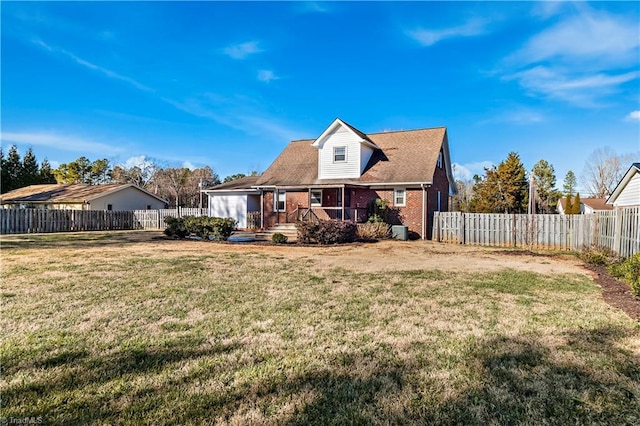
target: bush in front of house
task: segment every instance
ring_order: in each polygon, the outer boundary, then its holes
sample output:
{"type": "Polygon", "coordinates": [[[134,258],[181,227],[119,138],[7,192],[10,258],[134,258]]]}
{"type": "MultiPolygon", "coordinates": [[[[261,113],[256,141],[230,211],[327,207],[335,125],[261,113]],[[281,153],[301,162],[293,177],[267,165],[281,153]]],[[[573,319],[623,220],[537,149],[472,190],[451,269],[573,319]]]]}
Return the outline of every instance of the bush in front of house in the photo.
{"type": "Polygon", "coordinates": [[[296,225],[298,234],[298,241],[302,243],[316,243],[325,245],[332,244],[348,243],[355,241],[357,230],[356,224],[350,222],[332,221],[320,221],[316,223],[310,222],[300,222],[296,225]]]}
{"type": "Polygon", "coordinates": [[[614,264],[609,267],[609,270],[613,276],[622,280],[629,284],[631,291],[634,296],[640,296],[640,253],[637,253],[621,263],[614,264]]]}
{"type": "Polygon", "coordinates": [[[163,232],[166,235],[170,237],[183,238],[190,234],[189,233],[186,228],[184,222],[183,218],[177,218],[170,216],[164,217],[164,221],[167,226],[163,232]]]}
{"type": "Polygon", "coordinates": [[[236,227],[237,223],[233,218],[223,218],[202,216],[198,217],[192,216],[186,216],[182,218],[165,217],[165,222],[168,227],[164,230],[165,235],[183,238],[189,235],[195,235],[203,239],[218,240],[227,240],[236,227]]]}
{"type": "Polygon", "coordinates": [[[288,241],[288,237],[285,235],[281,233],[277,232],[272,235],[272,242],[276,244],[284,244],[288,241]]]}
{"type": "Polygon", "coordinates": [[[365,223],[357,224],[356,237],[361,240],[373,240],[384,239],[389,238],[390,234],[390,227],[387,223],[383,222],[367,222],[365,223]]]}

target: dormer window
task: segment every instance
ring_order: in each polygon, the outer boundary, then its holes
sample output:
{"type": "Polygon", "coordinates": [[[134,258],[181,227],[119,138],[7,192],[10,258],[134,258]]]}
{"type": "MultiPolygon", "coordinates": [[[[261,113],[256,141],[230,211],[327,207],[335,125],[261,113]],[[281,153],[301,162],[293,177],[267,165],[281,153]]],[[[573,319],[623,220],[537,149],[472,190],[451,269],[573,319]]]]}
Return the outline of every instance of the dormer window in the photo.
{"type": "Polygon", "coordinates": [[[346,147],[344,146],[340,146],[338,147],[334,147],[333,154],[334,159],[334,163],[337,163],[346,162],[347,158],[346,157],[346,147]]]}

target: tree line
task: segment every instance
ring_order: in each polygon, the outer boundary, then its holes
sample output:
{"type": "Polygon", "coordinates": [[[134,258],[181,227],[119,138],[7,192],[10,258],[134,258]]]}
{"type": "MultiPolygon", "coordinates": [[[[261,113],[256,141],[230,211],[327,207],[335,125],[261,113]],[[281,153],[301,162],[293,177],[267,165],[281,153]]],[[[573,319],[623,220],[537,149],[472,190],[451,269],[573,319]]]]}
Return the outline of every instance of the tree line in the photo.
{"type": "MultiPolygon", "coordinates": [[[[456,180],[458,193],[453,199],[453,207],[454,211],[488,213],[525,213],[529,211],[537,213],[555,213],[560,199],[565,198],[564,214],[580,214],[580,194],[576,192],[577,180],[575,173],[569,169],[564,179],[562,190],[556,188],[556,175],[553,165],[543,159],[536,163],[528,174],[518,154],[511,151],[505,160],[496,166],[484,169],[484,176],[476,175],[470,181],[456,180]],[[532,206],[528,205],[532,199],[532,206]]],[[[633,160],[633,154],[617,155],[609,148],[595,150],[587,159],[583,174],[583,184],[595,198],[606,198],[611,194],[633,160]]]]}
{"type": "MultiPolygon", "coordinates": [[[[201,197],[200,190],[222,183],[218,175],[209,166],[193,169],[182,167],[162,166],[150,159],[142,158],[137,165],[129,166],[122,164],[113,164],[106,158],[91,160],[84,155],[68,163],[60,164],[56,169],[52,169],[50,163],[45,159],[39,164],[32,149],[28,149],[22,159],[15,145],[10,147],[6,159],[0,147],[1,192],[5,193],[12,190],[35,184],[82,184],[95,185],[111,183],[134,184],[168,201],[171,206],[192,207],[200,207],[201,199],[205,207],[207,197],[201,197]]],[[[246,176],[243,173],[225,177],[224,183],[246,176]]],[[[258,175],[255,170],[251,175],[258,175]]]]}

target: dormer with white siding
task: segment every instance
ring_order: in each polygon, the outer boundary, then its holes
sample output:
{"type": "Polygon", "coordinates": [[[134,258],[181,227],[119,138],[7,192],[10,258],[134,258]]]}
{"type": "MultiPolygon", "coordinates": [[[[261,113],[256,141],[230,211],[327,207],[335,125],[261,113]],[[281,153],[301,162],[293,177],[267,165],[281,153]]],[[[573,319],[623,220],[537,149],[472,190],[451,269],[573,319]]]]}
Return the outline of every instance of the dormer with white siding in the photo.
{"type": "Polygon", "coordinates": [[[341,120],[337,119],[313,142],[312,146],[318,149],[318,179],[360,178],[374,151],[379,148],[364,134],[341,120]]]}

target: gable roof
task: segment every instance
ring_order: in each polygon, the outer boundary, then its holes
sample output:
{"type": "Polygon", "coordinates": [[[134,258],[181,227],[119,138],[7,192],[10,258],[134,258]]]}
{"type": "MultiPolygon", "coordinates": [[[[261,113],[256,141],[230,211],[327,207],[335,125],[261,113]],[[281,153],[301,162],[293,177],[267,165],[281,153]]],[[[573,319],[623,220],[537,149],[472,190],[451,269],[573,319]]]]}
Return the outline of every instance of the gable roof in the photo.
{"type": "MultiPolygon", "coordinates": [[[[611,206],[606,204],[606,199],[602,198],[586,197],[588,198],[580,198],[581,204],[582,204],[591,208],[594,210],[611,210],[614,208],[611,206]]],[[[563,197],[558,200],[559,205],[562,207],[562,211],[566,211],[566,197],[563,197]]]]}
{"type": "Polygon", "coordinates": [[[260,176],[246,176],[241,178],[214,186],[206,189],[205,191],[226,190],[245,189],[250,188],[255,185],[260,176]]]}
{"type": "Polygon", "coordinates": [[[41,185],[33,185],[21,188],[5,193],[0,196],[0,203],[46,203],[73,204],[89,202],[95,199],[127,188],[132,187],[167,204],[167,201],[133,184],[113,184],[97,185],[75,184],[62,185],[60,184],[45,184],[41,185]]]}
{"type": "Polygon", "coordinates": [[[632,163],[632,164],[618,184],[610,196],[607,200],[607,204],[613,204],[617,199],[620,194],[624,188],[635,174],[640,172],[640,163],[632,163]]]}
{"type": "MultiPolygon", "coordinates": [[[[447,131],[445,127],[423,129],[365,134],[361,132],[369,141],[377,147],[360,177],[348,179],[318,179],[318,152],[311,144],[315,141],[310,139],[291,142],[256,182],[256,186],[302,186],[332,184],[356,184],[367,185],[400,183],[427,184],[432,183],[440,150],[444,150],[448,160],[448,150],[447,131]]],[[[455,191],[455,185],[451,172],[451,165],[447,162],[446,166],[452,192],[455,191]]]]}

